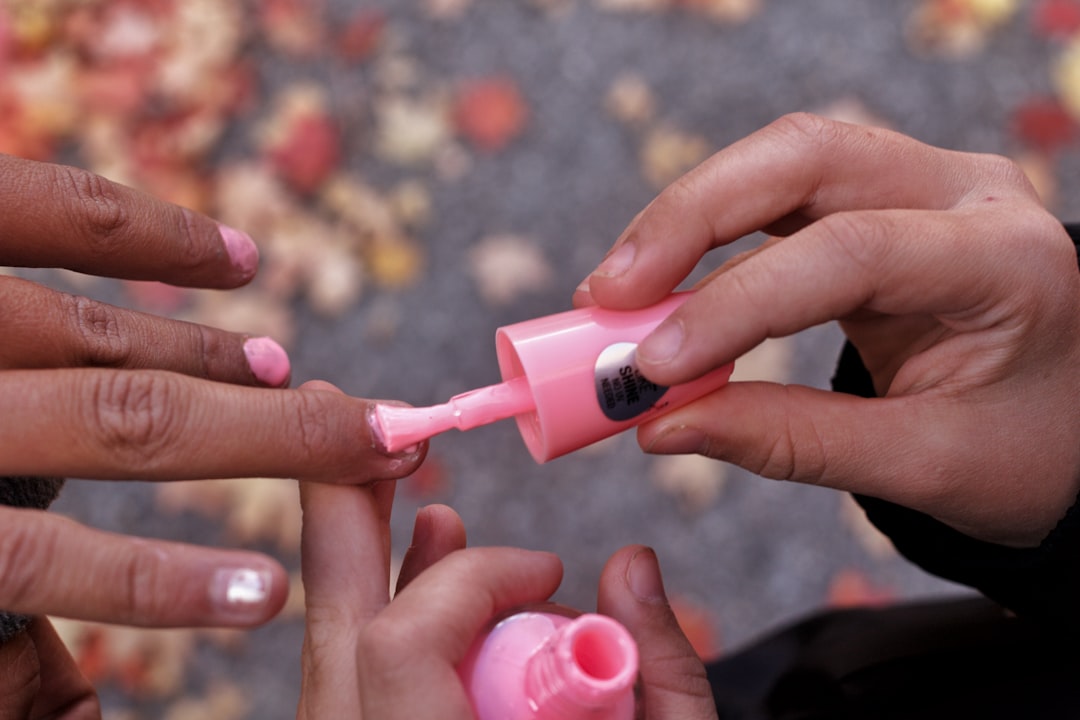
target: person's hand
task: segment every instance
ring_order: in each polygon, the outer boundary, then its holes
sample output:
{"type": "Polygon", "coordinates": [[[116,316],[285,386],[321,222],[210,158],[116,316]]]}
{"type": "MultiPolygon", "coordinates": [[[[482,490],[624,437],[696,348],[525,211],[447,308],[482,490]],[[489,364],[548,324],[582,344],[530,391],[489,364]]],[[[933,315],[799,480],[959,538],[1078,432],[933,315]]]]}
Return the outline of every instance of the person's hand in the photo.
{"type": "MultiPolygon", "coordinates": [[[[237,477],[297,477],[308,473],[335,477],[362,471],[369,480],[404,477],[422,461],[424,445],[390,457],[379,452],[369,430],[370,402],[319,389],[288,390],[289,358],[275,342],[133,312],[0,274],[0,329],[5,333],[0,355],[0,476],[165,480],[237,477]]],[[[250,626],[269,620],[284,603],[288,577],[279,563],[265,555],[133,538],[97,531],[40,510],[0,507],[0,610],[35,616],[48,615],[142,626],[250,626]]],[[[252,280],[259,254],[250,237],[206,218],[80,170],[0,155],[1,266],[64,267],[86,273],[228,290],[252,280]]],[[[41,618],[19,647],[50,668],[58,656],[41,618]]],[[[0,671],[0,698],[23,697],[33,685],[0,671]]]]}
{"type": "Polygon", "coordinates": [[[639,345],[636,358],[644,375],[661,384],[681,383],[734,359],[767,338],[784,336],[837,319],[872,375],[879,399],[869,400],[807,388],[763,383],[734,383],[696,403],[640,427],[639,444],[651,453],[698,453],[731,462],[767,477],[824,485],[879,497],[922,511],[976,538],[1017,546],[1035,546],[1067,511],[1080,489],[1080,277],[1073,245],[1016,165],[1001,157],[945,151],[886,130],[844,124],[806,115],[793,114],[724,149],[666,189],[637,216],[575,295],[575,303],[626,309],[649,305],[674,289],[707,251],[759,230],[778,236],[735,258],[699,285],[696,295],[639,345]]]}
{"type": "MultiPolygon", "coordinates": [[[[300,485],[304,513],[302,569],[307,609],[303,659],[303,687],[297,718],[343,717],[388,720],[436,717],[448,720],[470,720],[473,716],[456,668],[474,640],[494,615],[521,605],[544,601],[555,591],[563,575],[560,561],[552,554],[505,547],[465,548],[465,531],[458,516],[448,506],[427,506],[417,513],[411,546],[404,557],[393,601],[389,596],[389,518],[394,486],[388,482],[360,487],[305,482],[300,485]]],[[[716,712],[703,665],[679,628],[665,597],[654,552],[631,546],[615,553],[602,574],[598,610],[622,622],[638,641],[647,715],[650,720],[716,718],[716,712]]]]}

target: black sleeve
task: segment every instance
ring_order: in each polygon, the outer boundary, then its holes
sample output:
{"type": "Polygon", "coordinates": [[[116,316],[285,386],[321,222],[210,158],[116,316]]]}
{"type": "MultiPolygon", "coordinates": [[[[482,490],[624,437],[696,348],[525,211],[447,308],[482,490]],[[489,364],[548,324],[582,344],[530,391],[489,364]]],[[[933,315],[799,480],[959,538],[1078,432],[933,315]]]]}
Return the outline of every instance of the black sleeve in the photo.
{"type": "MultiPolygon", "coordinates": [[[[1044,625],[1080,633],[1080,501],[1074,504],[1065,516],[1037,548],[1017,549],[973,539],[922,513],[875,498],[856,495],[857,499],[874,525],[889,537],[902,555],[930,573],[974,588],[1022,617],[1044,625]]],[[[833,381],[833,390],[867,397],[874,397],[872,381],[855,348],[849,343],[843,349],[833,381]]],[[[1065,226],[1075,245],[1080,237],[1080,224],[1065,226]]]]}

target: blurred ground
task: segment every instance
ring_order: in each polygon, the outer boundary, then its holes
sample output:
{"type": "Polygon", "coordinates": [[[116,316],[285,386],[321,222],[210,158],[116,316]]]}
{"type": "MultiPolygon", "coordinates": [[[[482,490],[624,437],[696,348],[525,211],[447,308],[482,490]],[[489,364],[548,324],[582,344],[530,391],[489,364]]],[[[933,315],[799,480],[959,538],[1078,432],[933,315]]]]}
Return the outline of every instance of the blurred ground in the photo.
{"type": "MultiPolygon", "coordinates": [[[[196,208],[250,232],[263,247],[262,275],[250,289],[227,295],[94,280],[58,271],[25,272],[30,277],[122,304],[278,338],[291,350],[295,383],[322,377],[353,394],[428,404],[497,379],[492,333],[500,325],[568,308],[570,294],[626,224],[664,185],[709,154],[787,112],[806,110],[892,127],[935,145],[1014,156],[1062,218],[1078,211],[1076,121],[1080,107],[1076,2],[988,0],[817,0],[413,0],[399,3],[195,0],[4,1],[0,3],[0,151],[71,162],[196,208]]],[[[846,496],[826,490],[779,484],[696,458],[645,458],[629,434],[541,467],[532,463],[511,423],[434,439],[426,468],[400,486],[394,521],[396,553],[404,552],[417,505],[445,501],[462,513],[474,544],[509,544],[555,551],[565,559],[566,579],[557,600],[589,609],[605,558],[627,542],[655,546],[685,624],[704,655],[731,651],[784,622],[825,606],[888,601],[957,591],[899,560],[846,496]]],[[[129,631],[63,622],[63,632],[102,689],[109,718],[287,718],[294,714],[302,630],[297,598],[280,621],[250,634],[129,631]]],[[[298,514],[291,480],[168,484],[70,483],[56,509],[97,527],[200,543],[257,547],[298,568],[298,514]]],[[[836,328],[824,327],[765,345],[739,363],[739,376],[826,387],[841,339],[836,328]]],[[[711,256],[695,277],[756,240],[750,238],[711,256]]]]}

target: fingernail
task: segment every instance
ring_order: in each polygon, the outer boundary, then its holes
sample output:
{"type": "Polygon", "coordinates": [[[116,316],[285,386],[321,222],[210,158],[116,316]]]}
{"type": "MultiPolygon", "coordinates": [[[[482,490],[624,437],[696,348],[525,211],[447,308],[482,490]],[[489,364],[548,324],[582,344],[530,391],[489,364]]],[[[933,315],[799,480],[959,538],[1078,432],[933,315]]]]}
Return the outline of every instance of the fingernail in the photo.
{"type": "Polygon", "coordinates": [[[691,454],[700,453],[704,447],[707,439],[704,433],[698,428],[683,425],[679,425],[657,436],[644,451],[651,454],[691,454]]]}
{"type": "Polygon", "coordinates": [[[422,507],[417,510],[415,517],[413,531],[410,546],[416,548],[426,545],[431,536],[431,524],[426,511],[426,507],[422,507]]]}
{"type": "Polygon", "coordinates": [[[257,270],[259,261],[259,253],[256,245],[249,235],[226,225],[218,223],[219,231],[232,264],[246,276],[253,276],[257,270]]]}
{"type": "Polygon", "coordinates": [[[684,341],[684,332],[682,323],[675,319],[670,319],[663,323],[644,339],[639,345],[637,351],[638,358],[657,364],[669,362],[679,353],[684,341]]]}
{"type": "Polygon", "coordinates": [[[218,570],[211,583],[210,592],[211,601],[221,614],[237,617],[258,617],[269,598],[272,576],[269,571],[250,568],[230,568],[218,570]]]}
{"type": "Polygon", "coordinates": [[[646,548],[637,552],[631,560],[628,570],[627,582],[634,595],[641,601],[654,603],[661,602],[667,602],[657,558],[655,552],[651,549],[646,548]]]}
{"type": "Polygon", "coordinates": [[[280,387],[288,381],[291,371],[291,366],[287,353],[277,342],[268,337],[254,337],[246,340],[243,346],[244,352],[252,372],[257,379],[264,384],[271,387],[280,387]]]}
{"type": "Polygon", "coordinates": [[[612,278],[623,274],[632,266],[636,253],[635,243],[629,241],[625,241],[615,247],[612,251],[600,264],[592,274],[598,276],[612,278]]]}
{"type": "Polygon", "coordinates": [[[577,287],[575,290],[575,293],[591,294],[590,285],[590,278],[586,277],[577,287]]]}
{"type": "Polygon", "coordinates": [[[390,451],[379,412],[379,403],[370,407],[367,412],[367,420],[374,449],[382,454],[392,458],[403,458],[410,459],[418,453],[421,446],[419,442],[397,451],[390,451]]]}

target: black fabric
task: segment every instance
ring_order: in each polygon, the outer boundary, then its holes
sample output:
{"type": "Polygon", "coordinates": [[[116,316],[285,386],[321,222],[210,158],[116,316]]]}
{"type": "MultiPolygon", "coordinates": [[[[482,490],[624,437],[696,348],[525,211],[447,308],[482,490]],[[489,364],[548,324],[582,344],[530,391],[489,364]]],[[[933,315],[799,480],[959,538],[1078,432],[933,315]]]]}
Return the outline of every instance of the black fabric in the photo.
{"type": "Polygon", "coordinates": [[[983,720],[1056,720],[1080,717],[1080,692],[1076,692],[1080,663],[1072,642],[1009,616],[992,601],[978,596],[876,609],[847,609],[820,614],[781,629],[745,649],[706,666],[720,720],[955,720],[962,717],[983,720]]]}
{"type": "MultiPolygon", "coordinates": [[[[975,540],[921,513],[874,498],[856,496],[871,521],[890,537],[900,553],[929,572],[979,590],[985,595],[942,602],[826,612],[781,629],[747,648],[706,665],[720,720],[951,720],[970,717],[982,720],[1055,720],[1080,717],[1080,654],[1075,651],[1080,625],[1080,500],[1038,548],[1021,550],[975,540]]],[[[875,396],[871,378],[854,347],[849,344],[842,351],[832,386],[837,391],[867,397],[875,396]]],[[[1080,242],[1080,224],[1065,226],[1075,244],[1080,242]]]]}
{"type": "MultiPolygon", "coordinates": [[[[58,495],[63,484],[63,479],[50,478],[0,477],[0,505],[29,508],[46,509],[58,495]]],[[[0,610],[0,645],[24,629],[29,623],[29,617],[6,612],[0,610]]]]}

